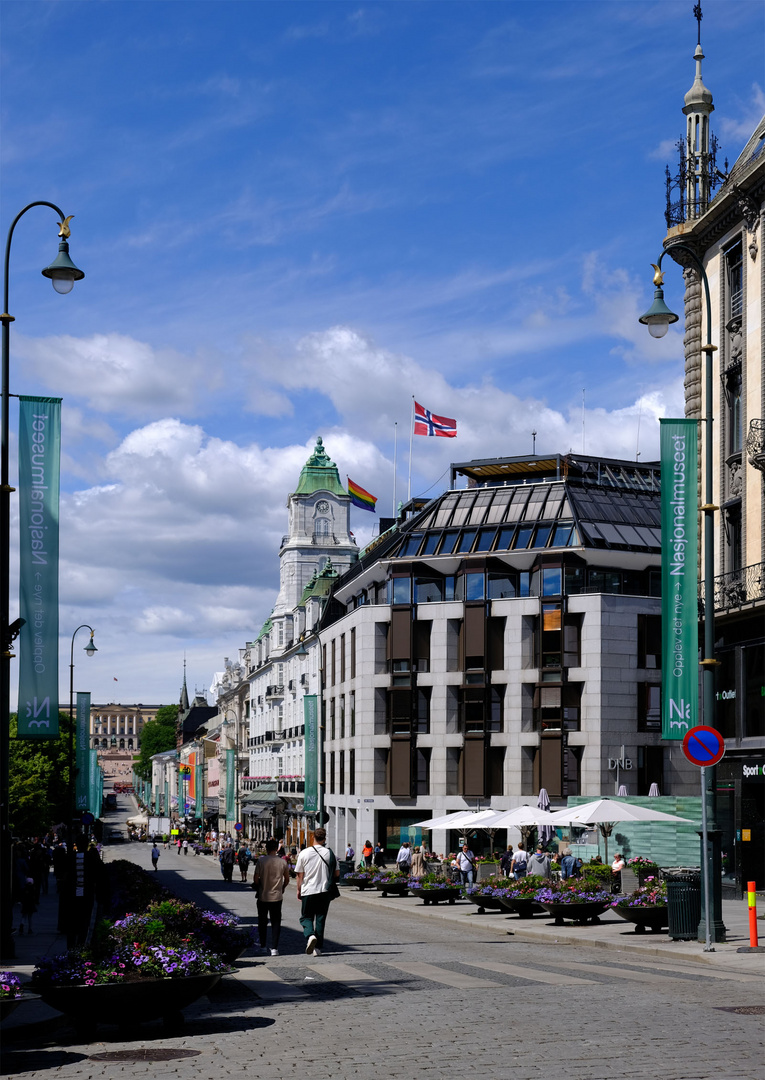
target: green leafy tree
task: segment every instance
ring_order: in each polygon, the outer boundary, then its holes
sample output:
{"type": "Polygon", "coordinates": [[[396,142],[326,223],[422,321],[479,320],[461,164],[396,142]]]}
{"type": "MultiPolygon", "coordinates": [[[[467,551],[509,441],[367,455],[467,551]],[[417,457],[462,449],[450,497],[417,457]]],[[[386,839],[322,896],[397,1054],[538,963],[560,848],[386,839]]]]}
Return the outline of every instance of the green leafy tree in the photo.
{"type": "Polygon", "coordinates": [[[143,779],[148,781],[151,777],[151,756],[175,748],[176,744],[176,724],[179,705],[168,705],[158,709],[154,720],[150,721],[144,726],[141,737],[141,749],[134,766],[136,773],[143,779]]]}
{"type": "Polygon", "coordinates": [[[13,834],[22,837],[44,834],[49,827],[69,820],[69,747],[70,719],[68,713],[59,712],[60,736],[55,739],[18,739],[17,715],[12,715],[10,727],[9,778],[9,814],[13,834]]]}

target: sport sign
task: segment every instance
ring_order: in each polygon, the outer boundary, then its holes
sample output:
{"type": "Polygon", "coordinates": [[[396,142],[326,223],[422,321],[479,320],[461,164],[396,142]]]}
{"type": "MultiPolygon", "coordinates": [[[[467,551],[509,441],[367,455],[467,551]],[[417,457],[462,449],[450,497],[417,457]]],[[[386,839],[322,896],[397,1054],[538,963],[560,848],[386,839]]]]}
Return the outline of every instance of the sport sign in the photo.
{"type": "Polygon", "coordinates": [[[715,728],[699,725],[690,729],[684,737],[682,746],[684,754],[688,761],[697,766],[701,767],[714,766],[723,758],[725,748],[723,737],[715,728]]]}

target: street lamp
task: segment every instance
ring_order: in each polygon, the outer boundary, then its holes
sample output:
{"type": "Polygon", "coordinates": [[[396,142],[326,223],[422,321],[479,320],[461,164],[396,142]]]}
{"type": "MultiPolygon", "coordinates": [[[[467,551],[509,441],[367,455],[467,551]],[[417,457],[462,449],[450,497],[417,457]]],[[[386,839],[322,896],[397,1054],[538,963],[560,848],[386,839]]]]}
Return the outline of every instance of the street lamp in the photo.
{"type": "MultiPolygon", "coordinates": [[[[718,350],[711,342],[712,320],[709,284],[705,268],[693,249],[684,243],[672,243],[659,257],[657,264],[653,264],[655,292],[653,305],[638,321],[647,326],[652,336],[660,338],[679,317],[665,305],[663,295],[663,274],[661,266],[665,254],[682,251],[701,278],[705,292],[707,344],[701,346],[705,356],[705,414],[704,421],[705,481],[704,504],[698,508],[704,515],[704,647],[701,661],[704,725],[715,727],[715,667],[719,662],[714,657],[715,629],[714,602],[714,513],[719,508],[713,504],[713,353],[718,350]]],[[[704,871],[702,882],[704,893],[699,938],[704,934],[705,941],[725,942],[725,928],[722,921],[721,852],[716,810],[716,769],[708,766],[705,771],[706,788],[703,794],[708,823],[709,845],[702,855],[704,871]],[[707,891],[711,900],[711,917],[707,917],[707,891]]]]}
{"type": "MultiPolygon", "coordinates": [[[[5,247],[3,309],[0,319],[2,326],[2,396],[0,408],[0,716],[0,894],[11,896],[12,873],[9,794],[10,697],[10,662],[13,657],[12,644],[19,632],[18,621],[11,629],[9,608],[10,594],[9,576],[10,566],[10,496],[13,490],[9,483],[9,360],[10,324],[15,318],[9,314],[9,268],[11,244],[15,228],[21,217],[34,207],[47,206],[60,215],[59,234],[61,238],[58,257],[41,272],[51,279],[57,291],[69,292],[75,281],[84,277],[84,273],[75,266],[68,254],[69,223],[72,216],[66,217],[60,208],[48,201],[35,201],[24,207],[16,216],[10,226],[5,247]]],[[[10,959],[15,956],[12,934],[12,909],[7,903],[0,924],[0,954],[10,959]]]]}
{"type": "Polygon", "coordinates": [[[88,624],[81,624],[74,632],[71,639],[70,662],[69,708],[70,726],[68,745],[69,821],[69,831],[67,851],[67,860],[68,872],[67,876],[68,908],[67,941],[69,948],[75,944],[76,930],[75,905],[76,871],[75,848],[74,844],[76,807],[75,742],[74,688],[74,644],[77,633],[82,629],[90,630],[89,644],[83,648],[89,658],[97,651],[94,641],[94,629],[88,624]]]}

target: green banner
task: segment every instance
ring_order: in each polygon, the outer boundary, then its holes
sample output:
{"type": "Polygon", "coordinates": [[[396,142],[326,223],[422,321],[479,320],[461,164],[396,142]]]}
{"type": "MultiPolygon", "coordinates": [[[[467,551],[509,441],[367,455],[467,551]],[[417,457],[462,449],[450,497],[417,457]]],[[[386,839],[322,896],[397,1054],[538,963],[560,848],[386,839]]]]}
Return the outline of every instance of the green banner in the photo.
{"type": "MultiPolygon", "coordinates": [[[[194,786],[195,792],[195,816],[199,818],[203,818],[203,793],[204,771],[204,766],[202,762],[196,761],[194,766],[195,770],[194,776],[195,780],[194,786]]],[[[198,755],[204,751],[197,751],[197,757],[198,755]]]]}
{"type": "Polygon", "coordinates": [[[88,750],[89,760],[89,782],[88,809],[98,819],[101,815],[101,800],[99,796],[100,788],[101,784],[100,775],[101,770],[98,764],[98,752],[94,749],[88,750]]]}
{"type": "Polygon", "coordinates": [[[660,424],[662,559],[662,739],[682,740],[689,729],[698,724],[698,567],[697,420],[661,419],[660,424]]]}
{"type": "Polygon", "coordinates": [[[232,749],[226,749],[226,821],[235,821],[236,806],[235,797],[236,788],[235,761],[236,751],[232,749]]]}
{"type": "Polygon", "coordinates": [[[304,700],[304,721],[305,725],[304,752],[305,759],[304,764],[305,787],[304,796],[304,810],[309,813],[317,813],[319,809],[319,735],[318,712],[318,695],[305,695],[304,700]]]}
{"type": "Polygon", "coordinates": [[[18,738],[55,738],[59,735],[58,660],[59,483],[60,479],[60,399],[21,396],[19,420],[19,532],[20,555],[19,608],[22,625],[19,638],[18,738]]]}
{"type": "Polygon", "coordinates": [[[76,696],[75,727],[76,735],[76,781],[75,785],[76,809],[79,813],[89,809],[90,785],[90,764],[89,741],[90,715],[90,693],[77,692],[76,696]]]}
{"type": "Polygon", "coordinates": [[[163,816],[169,817],[170,811],[170,796],[169,781],[166,779],[164,783],[164,803],[162,808],[163,812],[163,816]]]}

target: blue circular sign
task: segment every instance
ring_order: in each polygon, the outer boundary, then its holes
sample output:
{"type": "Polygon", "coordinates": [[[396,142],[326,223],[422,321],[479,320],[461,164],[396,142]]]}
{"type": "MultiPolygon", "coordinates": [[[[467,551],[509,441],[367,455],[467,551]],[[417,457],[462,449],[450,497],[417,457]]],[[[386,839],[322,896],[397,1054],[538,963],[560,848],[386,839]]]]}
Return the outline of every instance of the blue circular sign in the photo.
{"type": "Polygon", "coordinates": [[[234,826],[235,831],[240,831],[244,828],[243,827],[242,823],[236,823],[234,826]]]}
{"type": "Polygon", "coordinates": [[[723,736],[716,729],[702,725],[697,725],[689,730],[683,738],[683,753],[692,764],[702,767],[716,765],[723,757],[725,748],[723,736]]]}
{"type": "Polygon", "coordinates": [[[95,819],[93,814],[89,812],[86,812],[81,815],[81,821],[83,825],[92,825],[95,819]]]}

